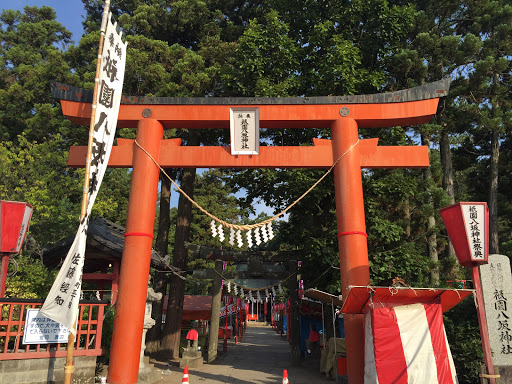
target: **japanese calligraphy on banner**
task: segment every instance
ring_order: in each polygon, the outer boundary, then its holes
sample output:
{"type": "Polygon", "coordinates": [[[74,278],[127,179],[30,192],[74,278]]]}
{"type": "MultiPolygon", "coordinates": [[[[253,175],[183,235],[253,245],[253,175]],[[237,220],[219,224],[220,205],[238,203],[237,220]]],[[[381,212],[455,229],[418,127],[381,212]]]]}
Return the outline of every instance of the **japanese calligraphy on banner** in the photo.
{"type": "Polygon", "coordinates": [[[489,255],[488,260],[488,264],[480,266],[481,277],[490,344],[493,358],[494,365],[505,365],[512,366],[512,278],[509,257],[502,255],[489,255]]]}
{"type": "Polygon", "coordinates": [[[121,33],[117,32],[116,25],[112,24],[109,14],[102,53],[98,82],[93,140],[89,178],[89,189],[86,215],[81,221],[77,234],[55,281],[41,309],[41,313],[51,319],[62,324],[75,335],[74,323],[77,318],[83,267],[84,263],[88,220],[102,180],[106,170],[115,135],[124,78],[126,55],[126,44],[121,39],[121,33]]]}
{"type": "Polygon", "coordinates": [[[259,155],[259,110],[256,106],[255,108],[230,108],[230,123],[231,145],[231,155],[259,155]]]}
{"type": "Polygon", "coordinates": [[[480,260],[485,258],[485,243],[488,235],[485,232],[485,206],[482,204],[466,204],[462,206],[462,210],[469,243],[469,247],[471,254],[471,260],[480,260]]]}

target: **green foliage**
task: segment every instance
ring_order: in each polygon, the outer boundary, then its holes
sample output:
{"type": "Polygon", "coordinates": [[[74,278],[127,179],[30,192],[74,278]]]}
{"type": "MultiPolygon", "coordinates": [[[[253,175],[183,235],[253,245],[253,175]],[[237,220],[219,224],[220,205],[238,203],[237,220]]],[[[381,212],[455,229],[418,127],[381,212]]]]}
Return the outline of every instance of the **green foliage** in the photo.
{"type": "Polygon", "coordinates": [[[104,350],[104,353],[100,356],[98,358],[97,364],[102,364],[107,365],[109,360],[113,332],[113,328],[115,315],[115,308],[109,305],[105,307],[105,311],[103,320],[102,337],[102,341],[101,346],[104,350]]]}
{"type": "MultiPolygon", "coordinates": [[[[6,291],[5,296],[12,298],[35,299],[44,299],[52,285],[57,273],[54,271],[50,271],[45,267],[40,259],[35,259],[22,253],[15,256],[11,256],[9,263],[15,262],[17,266],[17,273],[13,276],[8,277],[6,284],[6,291]]],[[[13,271],[10,265],[9,272],[13,271]]]]}
{"type": "Polygon", "coordinates": [[[477,314],[473,298],[469,297],[461,303],[444,314],[444,319],[445,329],[456,369],[459,383],[476,384],[480,382],[479,378],[479,368],[483,363],[482,345],[480,339],[477,314]]]}
{"type": "Polygon", "coordinates": [[[80,188],[83,183],[78,174],[72,171],[64,172],[66,168],[67,152],[62,150],[63,140],[59,134],[54,139],[41,144],[28,142],[23,134],[18,139],[19,145],[15,146],[10,142],[0,142],[0,176],[3,181],[0,185],[0,199],[18,201],[24,201],[34,206],[34,210],[31,222],[31,233],[41,245],[49,244],[60,239],[76,225],[80,207],[80,188]]]}
{"type": "Polygon", "coordinates": [[[299,82],[297,75],[299,68],[299,61],[297,57],[298,47],[297,43],[288,36],[289,26],[281,20],[277,11],[272,11],[265,15],[262,24],[255,19],[250,21],[243,34],[239,39],[234,54],[235,62],[239,64],[233,67],[229,67],[224,79],[228,88],[233,88],[233,92],[242,96],[287,96],[296,94],[299,82]]]}

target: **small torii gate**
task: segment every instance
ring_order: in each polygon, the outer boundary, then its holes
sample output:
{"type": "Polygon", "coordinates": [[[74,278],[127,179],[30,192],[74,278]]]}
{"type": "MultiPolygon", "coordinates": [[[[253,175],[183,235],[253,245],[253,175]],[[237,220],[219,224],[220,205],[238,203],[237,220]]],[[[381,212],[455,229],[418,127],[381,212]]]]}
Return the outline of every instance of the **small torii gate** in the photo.
{"type": "Polygon", "coordinates": [[[249,251],[221,250],[193,244],[186,243],[186,249],[196,257],[215,261],[215,270],[204,270],[194,271],[194,276],[213,279],[212,298],[212,311],[208,355],[208,362],[213,361],[217,355],[218,335],[222,277],[231,280],[260,279],[268,279],[279,281],[286,280],[290,295],[290,331],[291,359],[292,364],[298,364],[300,356],[298,286],[298,262],[301,258],[302,252],[298,250],[284,251],[249,251]],[[248,271],[222,271],[222,265],[224,261],[241,262],[248,262],[248,271]],[[264,269],[264,263],[279,264],[284,262],[288,264],[286,272],[269,271],[264,269]]]}
{"type": "MultiPolygon", "coordinates": [[[[339,159],[333,170],[334,176],[342,295],[346,298],[348,285],[365,286],[370,282],[363,198],[361,168],[420,168],[429,166],[428,148],[413,146],[377,146],[378,139],[359,140],[358,128],[405,126],[427,123],[436,113],[439,98],[448,94],[450,79],[402,91],[372,95],[280,98],[189,98],[123,97],[118,118],[118,127],[137,128],[136,140],[163,168],[329,168],[339,159]],[[314,140],[314,145],[309,147],[260,147],[259,155],[231,155],[228,147],[180,147],[181,139],[163,140],[163,128],[185,128],[192,129],[229,128],[230,107],[259,107],[260,128],[330,128],[332,140],[314,140]]],[[[148,156],[130,140],[118,139],[118,146],[112,149],[109,166],[133,168],[125,237],[109,369],[109,382],[113,384],[137,383],[139,354],[138,347],[141,343],[159,177],[159,169],[148,156]]],[[[350,383],[362,383],[364,379],[364,333],[363,314],[346,314],[345,319],[348,377],[350,383]]],[[[53,95],[61,100],[63,114],[74,123],[89,126],[91,112],[92,91],[86,91],[61,84],[54,84],[53,95]]],[[[87,147],[70,147],[69,166],[84,167],[87,147]]]]}

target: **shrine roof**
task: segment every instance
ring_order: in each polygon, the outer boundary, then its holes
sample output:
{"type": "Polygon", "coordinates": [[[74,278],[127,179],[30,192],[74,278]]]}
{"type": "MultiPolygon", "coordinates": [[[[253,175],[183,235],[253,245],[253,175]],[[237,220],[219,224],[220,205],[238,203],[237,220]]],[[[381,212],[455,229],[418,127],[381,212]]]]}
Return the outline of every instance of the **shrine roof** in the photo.
{"type": "MultiPolygon", "coordinates": [[[[121,259],[124,245],[124,238],[125,228],[101,217],[99,217],[90,221],[87,236],[87,242],[84,269],[85,273],[98,271],[103,266],[113,259],[121,259]]],[[[70,247],[74,240],[74,235],[64,239],[53,245],[47,248],[43,249],[43,262],[46,266],[53,267],[58,267],[65,258],[70,247]]],[[[151,266],[156,267],[163,268],[163,265],[155,251],[152,251],[151,258],[151,266]]]]}

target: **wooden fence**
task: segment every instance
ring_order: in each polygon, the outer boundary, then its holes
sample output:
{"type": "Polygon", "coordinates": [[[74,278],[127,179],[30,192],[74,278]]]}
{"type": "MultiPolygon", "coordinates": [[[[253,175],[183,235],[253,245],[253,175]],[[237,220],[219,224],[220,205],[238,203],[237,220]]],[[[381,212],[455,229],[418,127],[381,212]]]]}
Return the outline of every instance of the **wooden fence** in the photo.
{"type": "MultiPolygon", "coordinates": [[[[66,357],[67,338],[65,343],[37,344],[23,344],[23,338],[27,309],[39,309],[43,305],[43,300],[17,299],[10,299],[2,298],[0,302],[0,360],[33,359],[55,357],[66,357]]],[[[100,356],[103,352],[101,344],[104,311],[108,301],[81,301],[79,305],[79,312],[74,352],[74,356],[100,356]]]]}

